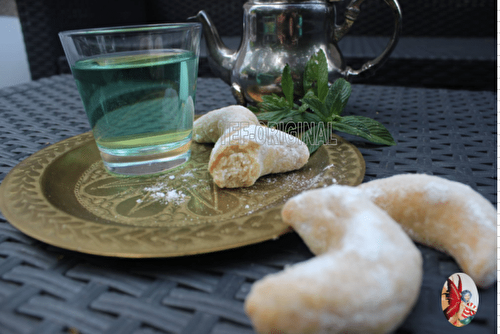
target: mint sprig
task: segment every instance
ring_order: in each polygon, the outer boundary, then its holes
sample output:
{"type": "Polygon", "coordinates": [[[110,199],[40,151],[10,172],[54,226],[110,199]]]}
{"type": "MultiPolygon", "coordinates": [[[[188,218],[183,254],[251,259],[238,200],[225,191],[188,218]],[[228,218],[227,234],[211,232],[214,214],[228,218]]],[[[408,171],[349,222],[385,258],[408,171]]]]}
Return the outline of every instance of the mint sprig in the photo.
{"type": "MultiPolygon", "coordinates": [[[[328,70],[326,57],[322,49],[312,56],[306,65],[303,77],[303,86],[306,93],[294,102],[294,85],[289,65],[287,63],[282,72],[281,83],[284,98],[275,94],[263,96],[263,102],[259,103],[257,107],[249,107],[249,109],[257,113],[258,120],[267,121],[269,126],[275,126],[281,123],[296,123],[303,127],[301,138],[307,145],[311,154],[324,144],[330,141],[332,130],[335,130],[364,138],[374,143],[386,145],[395,145],[396,143],[388,130],[379,122],[365,116],[341,116],[351,94],[351,84],[342,78],[336,80],[332,85],[328,85],[328,70]]],[[[295,133],[299,125],[291,127],[295,133]]]]}
{"type": "Polygon", "coordinates": [[[305,93],[312,90],[317,97],[322,101],[326,95],[328,91],[328,68],[325,53],[320,49],[316,54],[312,55],[310,59],[306,64],[303,77],[303,84],[305,93]]]}

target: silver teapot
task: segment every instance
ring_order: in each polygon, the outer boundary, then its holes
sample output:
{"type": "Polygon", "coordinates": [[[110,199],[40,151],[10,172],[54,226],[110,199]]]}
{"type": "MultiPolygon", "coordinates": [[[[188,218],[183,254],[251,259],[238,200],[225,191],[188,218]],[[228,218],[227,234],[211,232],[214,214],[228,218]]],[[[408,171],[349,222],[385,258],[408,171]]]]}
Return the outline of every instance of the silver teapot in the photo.
{"type": "Polygon", "coordinates": [[[231,86],[232,91],[238,103],[243,105],[261,103],[263,94],[282,93],[280,84],[283,67],[288,63],[292,71],[295,93],[302,94],[302,74],[309,58],[321,48],[325,53],[327,58],[330,83],[341,77],[347,79],[362,74],[371,74],[385,62],[396,45],[401,31],[402,14],[397,0],[385,0],[386,4],[393,10],[395,25],[393,34],[387,46],[380,56],[364,64],[361,68],[356,70],[346,65],[337,43],[347,33],[359,14],[361,3],[365,0],[351,0],[346,9],[343,25],[336,25],[336,3],[343,0],[254,0],[250,0],[244,4],[243,27],[244,33],[238,50],[229,49],[223,44],[215,27],[208,15],[202,10],[195,17],[203,24],[203,30],[209,53],[209,64],[213,72],[231,86]]]}

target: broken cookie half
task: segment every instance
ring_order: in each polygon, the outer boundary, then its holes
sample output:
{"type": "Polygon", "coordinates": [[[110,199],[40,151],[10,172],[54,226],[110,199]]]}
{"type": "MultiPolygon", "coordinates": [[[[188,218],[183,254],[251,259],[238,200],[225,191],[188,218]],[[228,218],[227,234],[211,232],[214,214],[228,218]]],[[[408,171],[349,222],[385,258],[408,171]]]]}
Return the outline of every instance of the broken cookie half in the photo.
{"type": "Polygon", "coordinates": [[[309,158],[309,151],[306,144],[298,138],[279,130],[259,125],[257,118],[252,112],[242,106],[230,106],[214,110],[202,116],[194,123],[193,138],[196,142],[203,143],[215,142],[210,158],[208,168],[216,184],[222,188],[248,187],[253,185],[259,177],[269,174],[286,172],[299,169],[305,165],[309,158]]]}
{"type": "Polygon", "coordinates": [[[216,184],[220,187],[226,188],[247,187],[253,185],[259,177],[269,174],[286,172],[299,169],[307,163],[309,156],[309,151],[305,143],[299,139],[282,131],[258,125],[251,125],[232,131],[227,131],[217,141],[211,153],[208,168],[216,184]]]}

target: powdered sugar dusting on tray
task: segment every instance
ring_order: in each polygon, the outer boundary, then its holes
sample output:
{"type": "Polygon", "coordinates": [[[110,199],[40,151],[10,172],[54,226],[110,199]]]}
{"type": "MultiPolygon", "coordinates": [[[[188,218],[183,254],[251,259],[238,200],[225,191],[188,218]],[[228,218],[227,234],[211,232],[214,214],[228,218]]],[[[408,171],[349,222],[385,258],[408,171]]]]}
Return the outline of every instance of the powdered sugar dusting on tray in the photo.
{"type": "MultiPolygon", "coordinates": [[[[171,203],[180,204],[185,200],[186,196],[182,191],[175,190],[167,185],[167,181],[163,183],[158,183],[155,185],[150,187],[146,187],[142,190],[149,193],[149,196],[151,199],[160,201],[164,203],[171,203]]],[[[143,201],[139,199],[137,202],[143,201]]]]}
{"type": "MultiPolygon", "coordinates": [[[[269,196],[269,203],[265,204],[261,202],[257,203],[247,203],[242,207],[247,211],[246,214],[250,214],[257,210],[266,208],[268,204],[275,203],[276,199],[271,200],[271,198],[275,198],[278,191],[281,195],[281,200],[285,200],[289,197],[306,190],[320,186],[325,187],[331,184],[335,184],[339,181],[331,177],[324,185],[325,172],[334,166],[329,165],[324,167],[322,172],[315,174],[311,167],[306,167],[300,173],[295,172],[272,174],[260,178],[254,186],[248,187],[244,187],[233,190],[244,196],[241,198],[248,198],[264,196],[269,196]],[[288,195],[283,198],[283,193],[288,195]]],[[[193,191],[202,191],[210,185],[211,180],[198,176],[197,167],[195,169],[184,171],[176,175],[165,175],[159,178],[155,184],[147,186],[141,189],[143,197],[135,201],[138,203],[158,202],[165,204],[174,204],[179,205],[191,199],[193,191]]]]}
{"type": "Polygon", "coordinates": [[[164,175],[158,178],[158,181],[154,184],[143,188],[142,191],[145,196],[141,199],[137,199],[137,203],[149,202],[156,201],[165,204],[174,204],[179,205],[190,199],[189,189],[195,189],[199,184],[192,182],[195,181],[200,182],[200,179],[195,176],[195,174],[198,170],[198,168],[194,168],[177,175],[164,175]],[[183,186],[179,187],[180,183],[183,186]]]}
{"type": "MultiPolygon", "coordinates": [[[[281,188],[285,187],[291,190],[306,190],[317,186],[320,181],[323,181],[324,177],[324,173],[320,173],[312,177],[307,173],[294,173],[278,174],[272,174],[263,178],[257,182],[265,182],[269,184],[275,183],[279,184],[281,188]]],[[[332,183],[336,184],[338,180],[332,179],[332,183]]],[[[323,169],[325,171],[332,166],[328,166],[323,169]]],[[[323,186],[327,186],[326,184],[323,186]]]]}
{"type": "Polygon", "coordinates": [[[191,171],[187,171],[189,172],[186,172],[180,176],[185,178],[188,177],[194,177],[194,175],[191,171]]]}

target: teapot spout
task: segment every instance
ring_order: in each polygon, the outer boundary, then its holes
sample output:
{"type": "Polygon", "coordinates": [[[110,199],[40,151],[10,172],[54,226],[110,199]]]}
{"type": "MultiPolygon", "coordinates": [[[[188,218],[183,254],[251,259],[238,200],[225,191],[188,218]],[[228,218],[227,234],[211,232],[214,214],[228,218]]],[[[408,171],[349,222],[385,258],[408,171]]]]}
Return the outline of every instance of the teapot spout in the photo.
{"type": "Polygon", "coordinates": [[[232,50],[225,46],[220,37],[213,22],[205,11],[201,10],[193,19],[196,19],[203,24],[203,30],[209,54],[208,61],[211,69],[215,74],[228,84],[231,85],[231,73],[236,60],[237,50],[232,50]]]}

